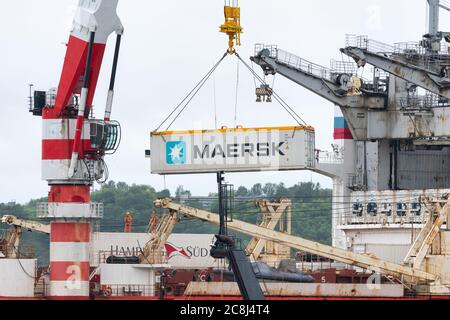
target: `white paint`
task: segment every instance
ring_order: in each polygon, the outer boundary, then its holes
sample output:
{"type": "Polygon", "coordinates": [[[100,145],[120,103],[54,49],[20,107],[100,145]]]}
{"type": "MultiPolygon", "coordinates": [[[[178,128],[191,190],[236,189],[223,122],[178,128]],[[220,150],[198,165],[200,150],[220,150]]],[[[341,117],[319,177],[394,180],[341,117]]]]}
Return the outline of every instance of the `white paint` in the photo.
{"type": "Polygon", "coordinates": [[[315,136],[314,132],[302,129],[288,129],[284,130],[274,129],[237,129],[224,132],[214,131],[203,131],[192,133],[176,132],[165,135],[151,135],[151,168],[153,174],[173,174],[214,173],[219,171],[232,172],[301,170],[315,167],[315,136]],[[172,144],[180,142],[177,146],[172,144]]]}
{"type": "MultiPolygon", "coordinates": [[[[68,174],[70,163],[69,158],[64,160],[42,160],[41,165],[42,179],[50,182],[61,181],[67,182],[68,178],[68,174]]],[[[77,169],[75,173],[74,177],[71,178],[71,181],[85,181],[89,179],[89,174],[88,170],[86,166],[83,161],[77,161],[77,169]]],[[[94,171],[97,178],[102,177],[100,173],[103,168],[101,162],[97,161],[96,162],[88,161],[87,163],[91,164],[94,163],[94,171]]]]}
{"type": "Polygon", "coordinates": [[[49,203],[44,205],[48,208],[46,213],[45,211],[41,214],[38,213],[40,218],[99,218],[100,212],[95,210],[95,204],[83,203],[49,203]]]}
{"type": "Polygon", "coordinates": [[[105,44],[110,34],[115,31],[119,33],[123,33],[123,27],[116,12],[118,0],[80,0],[75,16],[72,31],[72,35],[87,42],[89,41],[90,32],[96,32],[95,42],[105,44]]]}
{"type": "Polygon", "coordinates": [[[89,251],[90,247],[89,243],[54,242],[50,242],[50,261],[55,262],[85,262],[90,260],[89,251]]]}
{"type": "Polygon", "coordinates": [[[89,281],[79,281],[75,287],[72,282],[66,281],[50,281],[49,296],[54,297],[89,297],[89,281]]]}
{"type": "Polygon", "coordinates": [[[100,267],[101,281],[101,285],[145,285],[150,286],[155,284],[155,268],[140,268],[136,265],[127,264],[129,265],[109,264],[101,264],[100,267]]]}
{"type": "Polygon", "coordinates": [[[34,297],[34,292],[35,275],[37,264],[37,259],[0,259],[0,297],[19,297],[23,298],[28,297],[34,297]]]}
{"type": "Polygon", "coordinates": [[[107,96],[106,106],[105,111],[105,119],[110,119],[111,115],[113,102],[114,96],[114,92],[113,90],[109,90],[107,96]]]}
{"type": "MultiPolygon", "coordinates": [[[[73,140],[75,136],[76,122],[78,121],[75,119],[45,119],[41,122],[43,123],[42,130],[42,140],[73,140]]],[[[82,140],[90,140],[90,121],[85,121],[82,136],[82,140]]]]}

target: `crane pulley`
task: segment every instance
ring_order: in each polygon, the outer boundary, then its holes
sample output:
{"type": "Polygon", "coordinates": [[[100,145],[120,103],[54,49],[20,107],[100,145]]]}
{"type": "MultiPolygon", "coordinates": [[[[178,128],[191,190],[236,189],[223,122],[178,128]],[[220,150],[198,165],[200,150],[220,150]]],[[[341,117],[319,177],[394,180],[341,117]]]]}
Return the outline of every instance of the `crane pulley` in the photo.
{"type": "Polygon", "coordinates": [[[237,46],[241,45],[240,37],[243,32],[243,28],[241,27],[240,20],[240,8],[237,0],[225,0],[225,5],[224,10],[225,20],[224,24],[220,26],[220,32],[227,34],[229,38],[228,47],[227,51],[230,55],[235,53],[235,41],[237,46]]]}

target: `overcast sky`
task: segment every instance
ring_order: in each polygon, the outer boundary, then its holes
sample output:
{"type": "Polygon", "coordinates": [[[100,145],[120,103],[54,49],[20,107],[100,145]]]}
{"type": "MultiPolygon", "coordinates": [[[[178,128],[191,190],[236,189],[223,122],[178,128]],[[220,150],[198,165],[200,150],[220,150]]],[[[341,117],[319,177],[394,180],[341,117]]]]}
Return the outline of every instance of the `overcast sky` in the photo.
{"type": "MultiPolygon", "coordinates": [[[[126,31],[124,37],[118,74],[113,118],[121,122],[123,129],[123,141],[118,153],[106,159],[112,180],[151,185],[158,189],[164,188],[164,178],[150,174],[150,161],[144,157],[144,150],[149,148],[149,134],[219,58],[226,48],[226,36],[217,31],[223,20],[223,0],[182,1],[178,0],[151,1],[145,0],[120,0],[118,11],[126,31]]],[[[44,90],[58,85],[73,14],[78,0],[2,1],[0,20],[2,24],[0,59],[0,151],[0,203],[14,200],[21,202],[46,195],[49,187],[40,179],[41,163],[41,121],[27,112],[28,83],[34,83],[37,89],[44,90]]],[[[341,1],[321,0],[241,0],[243,26],[245,31],[239,53],[248,60],[253,53],[255,43],[276,44],[283,49],[328,67],[330,59],[342,59],[339,49],[345,45],[345,34],[363,34],[380,41],[388,43],[419,40],[426,30],[426,0],[345,0],[341,1]]],[[[318,149],[330,149],[333,129],[333,105],[278,75],[275,81],[275,89],[308,123],[316,128],[316,143],[318,149]]],[[[238,112],[238,123],[247,127],[264,126],[296,125],[278,104],[255,104],[253,77],[241,67],[238,112]]],[[[236,59],[232,57],[225,60],[215,74],[218,125],[234,126],[234,102],[236,79],[236,59]]],[[[214,88],[211,80],[199,94],[185,114],[173,125],[172,129],[214,128],[214,88]]],[[[250,186],[257,182],[284,182],[289,186],[301,181],[316,181],[331,188],[331,180],[308,172],[229,174],[226,179],[232,184],[250,186]]],[[[166,186],[173,191],[180,184],[197,195],[205,195],[215,190],[215,177],[211,175],[195,176],[172,176],[165,179],[166,186]]],[[[98,116],[102,117],[105,103],[114,43],[111,36],[94,103],[98,116]]],[[[449,31],[450,24],[441,19],[441,31],[449,31]]]]}

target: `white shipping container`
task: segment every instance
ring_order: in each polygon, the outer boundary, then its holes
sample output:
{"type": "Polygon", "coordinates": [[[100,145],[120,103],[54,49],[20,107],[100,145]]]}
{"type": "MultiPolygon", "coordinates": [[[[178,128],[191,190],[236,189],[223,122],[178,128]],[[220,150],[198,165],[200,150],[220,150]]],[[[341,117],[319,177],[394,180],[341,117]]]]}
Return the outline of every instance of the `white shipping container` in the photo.
{"type": "Polygon", "coordinates": [[[303,170],[315,167],[315,133],[313,127],[277,127],[273,128],[246,128],[211,130],[189,131],[155,132],[151,134],[151,170],[153,174],[183,174],[225,172],[280,171],[287,170],[303,170]]]}
{"type": "MultiPolygon", "coordinates": [[[[166,248],[167,262],[173,269],[204,269],[218,267],[221,262],[210,257],[210,245],[214,243],[215,236],[211,234],[172,234],[169,238],[166,244],[166,248]]],[[[104,262],[110,255],[121,256],[137,256],[146,243],[151,240],[151,235],[147,233],[103,233],[99,232],[93,234],[92,239],[91,257],[90,261],[91,265],[95,267],[104,262]]]]}
{"type": "Polygon", "coordinates": [[[34,289],[36,273],[37,261],[36,259],[0,259],[0,297],[27,298],[34,297],[34,289]]]}

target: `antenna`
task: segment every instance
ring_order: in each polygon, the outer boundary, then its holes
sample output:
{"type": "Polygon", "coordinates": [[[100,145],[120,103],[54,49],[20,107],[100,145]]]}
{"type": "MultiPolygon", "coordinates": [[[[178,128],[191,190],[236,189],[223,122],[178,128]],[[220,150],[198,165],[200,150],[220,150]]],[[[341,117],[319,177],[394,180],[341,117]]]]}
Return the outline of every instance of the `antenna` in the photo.
{"type": "Polygon", "coordinates": [[[28,96],[29,109],[31,112],[34,108],[33,105],[33,90],[34,84],[29,84],[29,98],[28,96]]]}

